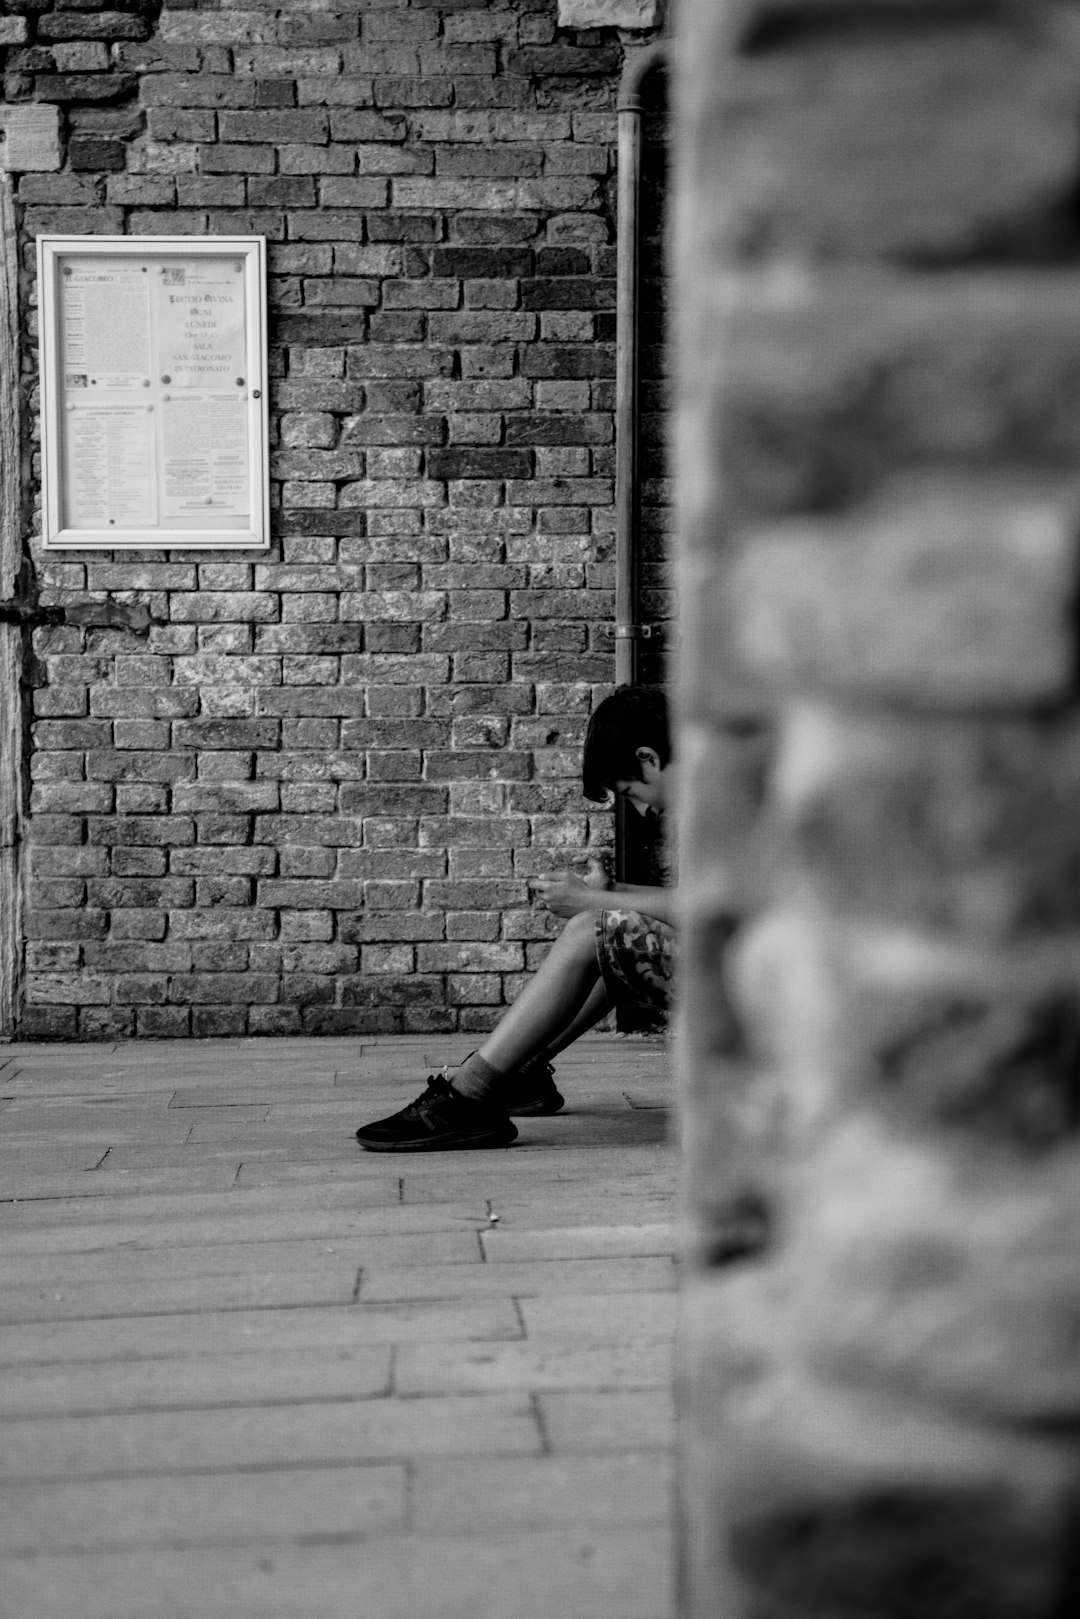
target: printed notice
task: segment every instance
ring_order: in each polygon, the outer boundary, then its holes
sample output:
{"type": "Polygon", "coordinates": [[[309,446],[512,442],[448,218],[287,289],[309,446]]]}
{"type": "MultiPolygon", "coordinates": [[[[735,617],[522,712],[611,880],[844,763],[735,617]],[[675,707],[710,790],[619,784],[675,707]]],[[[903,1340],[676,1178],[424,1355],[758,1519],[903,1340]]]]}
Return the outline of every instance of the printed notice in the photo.
{"type": "Polygon", "coordinates": [[[66,389],[126,388],[149,384],[151,357],[149,274],[139,267],[110,267],[107,260],[90,260],[79,266],[65,267],[61,279],[62,360],[66,389]]]}
{"type": "Polygon", "coordinates": [[[156,277],[158,357],[161,382],[175,388],[217,389],[225,385],[243,388],[245,381],[245,332],[242,264],[219,260],[202,266],[165,266],[156,277]]]}
{"type": "Polygon", "coordinates": [[[104,407],[89,403],[66,412],[68,462],[70,477],[68,521],[72,527],[146,526],[157,522],[153,474],[152,414],[144,407],[104,407]]]}
{"type": "Polygon", "coordinates": [[[164,471],[163,508],[166,519],[201,515],[233,516],[247,513],[249,468],[246,406],[235,394],[216,396],[165,397],[162,408],[163,465],[164,471]]]}

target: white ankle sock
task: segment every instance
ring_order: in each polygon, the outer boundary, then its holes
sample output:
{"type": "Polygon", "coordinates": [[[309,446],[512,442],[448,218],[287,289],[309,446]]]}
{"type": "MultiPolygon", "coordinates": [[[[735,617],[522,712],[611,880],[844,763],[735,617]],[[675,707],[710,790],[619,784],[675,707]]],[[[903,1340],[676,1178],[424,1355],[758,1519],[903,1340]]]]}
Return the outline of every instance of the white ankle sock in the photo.
{"type": "Polygon", "coordinates": [[[485,1100],[491,1097],[505,1076],[473,1052],[459,1067],[447,1073],[452,1087],[458,1094],[472,1100],[485,1100]]]}

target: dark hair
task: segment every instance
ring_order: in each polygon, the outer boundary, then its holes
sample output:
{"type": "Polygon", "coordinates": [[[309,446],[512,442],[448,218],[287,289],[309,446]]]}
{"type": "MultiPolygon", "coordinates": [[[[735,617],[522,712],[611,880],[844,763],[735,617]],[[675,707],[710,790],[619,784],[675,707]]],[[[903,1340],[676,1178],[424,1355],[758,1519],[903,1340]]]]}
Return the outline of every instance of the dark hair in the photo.
{"type": "Polygon", "coordinates": [[[636,754],[637,748],[648,747],[655,751],[663,768],[669,763],[671,752],[667,703],[663,691],[657,688],[627,685],[619,687],[599,704],[589,720],[583,748],[583,795],[593,801],[604,801],[616,780],[641,780],[642,772],[636,754]]]}

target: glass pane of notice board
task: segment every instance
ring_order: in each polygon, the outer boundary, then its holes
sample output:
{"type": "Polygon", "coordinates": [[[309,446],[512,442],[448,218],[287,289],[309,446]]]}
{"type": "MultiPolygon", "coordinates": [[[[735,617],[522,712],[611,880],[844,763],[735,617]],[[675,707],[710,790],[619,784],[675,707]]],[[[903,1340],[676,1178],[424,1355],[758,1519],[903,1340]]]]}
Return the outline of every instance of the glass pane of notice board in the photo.
{"type": "Polygon", "coordinates": [[[44,503],[43,526],[45,548],[267,548],[268,534],[265,293],[265,238],[198,238],[40,237],[38,242],[44,503]]]}

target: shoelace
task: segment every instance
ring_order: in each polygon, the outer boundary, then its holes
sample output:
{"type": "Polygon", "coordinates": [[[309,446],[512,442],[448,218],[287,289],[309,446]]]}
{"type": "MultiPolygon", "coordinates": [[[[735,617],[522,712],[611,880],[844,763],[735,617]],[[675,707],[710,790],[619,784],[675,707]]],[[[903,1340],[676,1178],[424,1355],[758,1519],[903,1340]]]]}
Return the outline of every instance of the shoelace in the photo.
{"type": "Polygon", "coordinates": [[[425,1111],[428,1104],[446,1095],[451,1089],[450,1083],[444,1076],[428,1075],[426,1089],[415,1101],[403,1110],[403,1116],[410,1118],[415,1118],[425,1111]]]}

